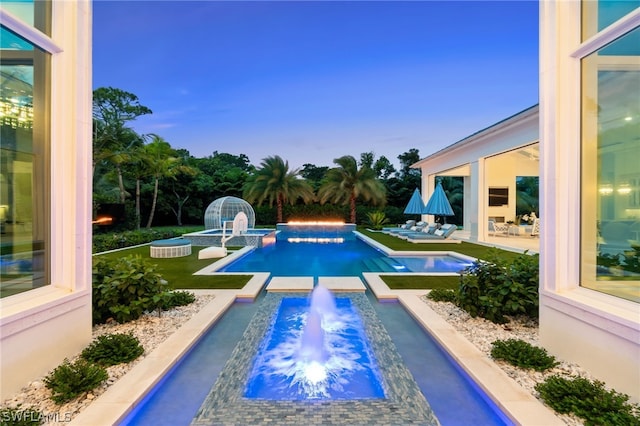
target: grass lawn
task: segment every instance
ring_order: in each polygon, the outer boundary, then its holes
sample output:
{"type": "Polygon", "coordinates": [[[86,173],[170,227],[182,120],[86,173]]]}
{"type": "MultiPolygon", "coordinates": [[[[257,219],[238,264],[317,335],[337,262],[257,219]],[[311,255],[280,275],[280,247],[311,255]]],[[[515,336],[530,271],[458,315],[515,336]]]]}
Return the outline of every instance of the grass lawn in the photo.
{"type": "Polygon", "coordinates": [[[497,250],[504,259],[511,261],[520,255],[517,253],[504,250],[467,242],[463,242],[459,244],[455,243],[433,243],[435,244],[424,243],[420,244],[412,243],[394,236],[388,235],[381,232],[373,232],[369,231],[364,227],[358,227],[358,231],[367,236],[394,250],[415,251],[452,251],[480,259],[486,259],[490,250],[497,250]]]}
{"type": "MultiPolygon", "coordinates": [[[[465,242],[458,244],[439,243],[435,244],[417,244],[406,241],[394,236],[388,235],[381,232],[373,232],[369,231],[364,227],[358,227],[359,232],[394,250],[401,251],[452,251],[480,259],[487,259],[490,250],[497,251],[501,257],[510,262],[517,258],[520,254],[496,248],[465,242]]],[[[433,289],[437,288],[450,289],[458,289],[460,277],[424,276],[389,276],[381,275],[381,279],[392,289],[433,289]]]]}
{"type": "MultiPolygon", "coordinates": [[[[157,265],[157,270],[169,283],[175,289],[240,289],[250,280],[251,275],[228,275],[194,276],[193,273],[212,263],[215,259],[198,260],[197,255],[199,248],[194,249],[195,253],[185,257],[165,259],[150,258],[149,245],[96,256],[114,259],[131,254],[138,255],[157,265]]],[[[416,244],[379,232],[372,232],[363,227],[358,227],[358,231],[394,250],[403,251],[452,251],[481,259],[486,259],[491,247],[465,242],[458,244],[439,243],[435,244],[416,244]]],[[[433,289],[437,288],[452,289],[457,289],[459,284],[459,277],[444,276],[401,276],[381,275],[382,280],[392,289],[433,289]]],[[[508,261],[515,259],[519,254],[499,249],[493,248],[508,261]]]]}
{"type": "Polygon", "coordinates": [[[218,259],[209,259],[199,260],[198,257],[199,246],[192,255],[176,258],[151,258],[149,246],[144,246],[122,250],[105,254],[95,255],[94,259],[102,258],[115,259],[130,255],[138,255],[152,263],[157,265],[156,271],[162,275],[168,282],[171,287],[177,289],[240,289],[251,279],[252,275],[213,275],[209,276],[203,275],[193,275],[193,273],[203,268],[212,263],[218,259]]]}
{"type": "Polygon", "coordinates": [[[458,289],[460,278],[457,276],[414,276],[380,275],[380,278],[388,285],[390,289],[402,290],[427,289],[449,289],[454,290],[458,289]]]}

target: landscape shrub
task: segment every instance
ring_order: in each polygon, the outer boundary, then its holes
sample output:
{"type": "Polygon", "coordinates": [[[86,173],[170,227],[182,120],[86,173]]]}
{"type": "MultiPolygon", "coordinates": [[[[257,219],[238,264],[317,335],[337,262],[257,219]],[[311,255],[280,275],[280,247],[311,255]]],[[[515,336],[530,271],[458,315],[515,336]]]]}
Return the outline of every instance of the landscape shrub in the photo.
{"type": "Polygon", "coordinates": [[[144,349],[137,338],[130,334],[123,334],[110,334],[99,336],[88,346],[81,352],[81,357],[86,360],[102,366],[108,366],[130,362],[137,358],[144,353],[144,349]]]}
{"type": "Polygon", "coordinates": [[[439,302],[447,302],[456,303],[456,291],[449,289],[432,289],[427,295],[428,298],[434,301],[439,302]]]}
{"type": "Polygon", "coordinates": [[[554,357],[548,354],[544,348],[537,347],[519,339],[509,339],[507,340],[496,340],[492,344],[491,356],[495,359],[503,360],[515,366],[527,369],[531,369],[542,372],[559,364],[554,357]]]}
{"type": "Polygon", "coordinates": [[[151,312],[166,305],[172,297],[169,293],[166,282],[155,270],[156,266],[137,256],[130,255],[113,261],[98,258],[94,263],[93,278],[93,324],[105,322],[108,318],[112,318],[121,323],[137,319],[145,312],[151,312]]]}
{"type": "Polygon", "coordinates": [[[462,272],[458,294],[458,305],[473,317],[479,316],[496,323],[503,323],[507,321],[506,316],[525,315],[532,318],[538,318],[538,288],[539,280],[538,255],[530,255],[526,253],[516,256],[510,263],[501,257],[496,249],[490,249],[486,261],[478,260],[462,272]]]}
{"type": "MultiPolygon", "coordinates": [[[[157,240],[178,237],[183,234],[191,231],[182,227],[166,228],[143,229],[132,231],[128,231],[112,233],[96,234],[93,235],[93,253],[98,253],[106,251],[129,247],[147,243],[157,240]]],[[[202,228],[193,228],[197,230],[202,228]]]]}
{"type": "Polygon", "coordinates": [[[57,367],[47,376],[44,379],[45,386],[52,391],[51,399],[58,404],[60,404],[70,401],[78,396],[95,388],[108,378],[108,374],[105,368],[82,359],[78,359],[75,363],[70,363],[68,359],[64,359],[64,363],[57,367]]]}
{"type": "Polygon", "coordinates": [[[175,307],[184,306],[188,305],[192,303],[196,300],[195,295],[191,292],[180,290],[173,290],[168,292],[169,293],[163,303],[160,307],[163,310],[167,310],[171,309],[175,307]]]}
{"type": "Polygon", "coordinates": [[[367,225],[371,227],[371,229],[378,230],[382,230],[383,226],[389,223],[389,219],[387,218],[385,213],[381,211],[373,211],[367,213],[367,225]]]}
{"type": "Polygon", "coordinates": [[[572,413],[585,420],[585,426],[607,425],[614,426],[625,426],[640,425],[639,406],[628,402],[630,396],[611,390],[606,390],[603,383],[599,381],[592,381],[581,377],[569,379],[555,375],[548,378],[543,383],[538,383],[535,387],[543,401],[558,413],[572,413]]]}

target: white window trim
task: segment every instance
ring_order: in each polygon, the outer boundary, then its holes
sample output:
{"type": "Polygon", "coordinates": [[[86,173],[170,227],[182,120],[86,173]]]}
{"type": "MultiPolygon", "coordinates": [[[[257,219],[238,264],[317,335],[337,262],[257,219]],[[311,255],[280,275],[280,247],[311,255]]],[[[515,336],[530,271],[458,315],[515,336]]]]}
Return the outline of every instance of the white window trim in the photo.
{"type": "Polygon", "coordinates": [[[579,48],[574,51],[571,55],[574,58],[580,59],[585,57],[617,39],[627,33],[637,28],[640,24],[640,9],[637,9],[633,12],[632,12],[596,34],[582,43],[579,48]]]}
{"type": "Polygon", "coordinates": [[[64,50],[58,45],[48,36],[32,26],[25,23],[14,15],[0,7],[0,20],[3,26],[14,32],[32,44],[52,54],[59,53],[64,50]]]}

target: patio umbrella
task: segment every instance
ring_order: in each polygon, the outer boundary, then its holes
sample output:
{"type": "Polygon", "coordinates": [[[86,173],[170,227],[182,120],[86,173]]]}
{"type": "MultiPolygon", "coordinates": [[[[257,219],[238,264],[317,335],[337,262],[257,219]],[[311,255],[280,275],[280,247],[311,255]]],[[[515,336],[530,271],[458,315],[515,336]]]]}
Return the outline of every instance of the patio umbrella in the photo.
{"type": "Polygon", "coordinates": [[[446,216],[455,216],[452,208],[445,193],[440,180],[438,180],[436,187],[433,193],[427,203],[422,213],[445,217],[445,224],[446,222],[446,216]]]}
{"type": "Polygon", "coordinates": [[[416,188],[413,193],[406,207],[405,206],[404,214],[414,214],[421,215],[424,209],[424,206],[419,190],[416,188]]]}

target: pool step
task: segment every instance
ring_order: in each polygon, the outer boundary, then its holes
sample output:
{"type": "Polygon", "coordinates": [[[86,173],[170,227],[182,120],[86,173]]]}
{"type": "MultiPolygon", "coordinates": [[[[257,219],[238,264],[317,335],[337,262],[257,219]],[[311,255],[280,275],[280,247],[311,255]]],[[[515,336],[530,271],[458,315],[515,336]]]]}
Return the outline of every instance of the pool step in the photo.
{"type": "Polygon", "coordinates": [[[368,272],[397,272],[397,269],[392,266],[396,264],[392,259],[386,257],[380,257],[376,258],[362,260],[368,272]]]}

